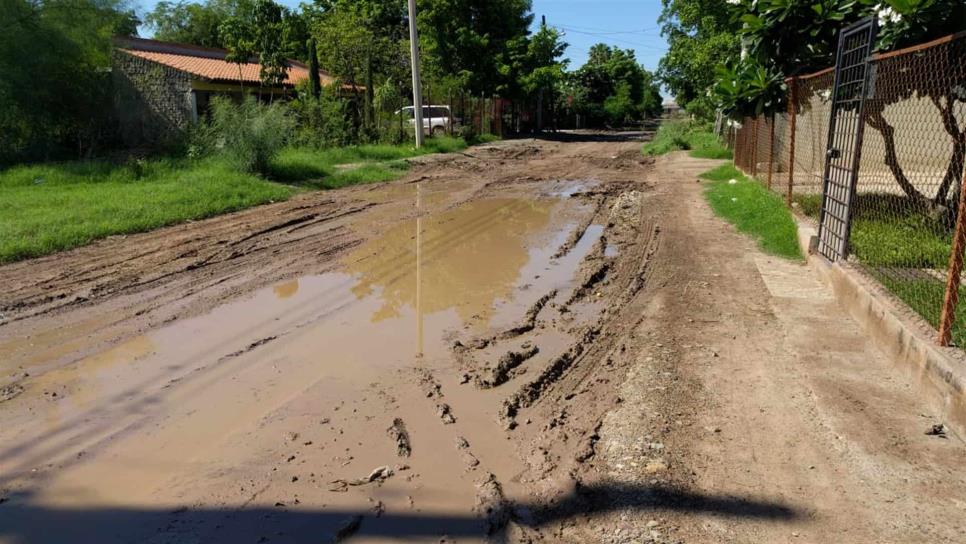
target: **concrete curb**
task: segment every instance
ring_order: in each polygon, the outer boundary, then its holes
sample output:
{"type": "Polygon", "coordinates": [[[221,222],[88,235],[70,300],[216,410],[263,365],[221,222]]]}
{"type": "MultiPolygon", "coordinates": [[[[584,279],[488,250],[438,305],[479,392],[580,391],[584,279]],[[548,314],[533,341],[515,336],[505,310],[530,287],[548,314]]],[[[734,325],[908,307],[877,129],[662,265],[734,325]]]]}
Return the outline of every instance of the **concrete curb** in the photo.
{"type": "Polygon", "coordinates": [[[811,241],[816,234],[815,228],[798,221],[799,243],[810,267],[833,291],[840,305],[865,328],[882,350],[892,358],[896,366],[911,378],[929,409],[959,438],[966,438],[966,353],[957,348],[946,348],[936,345],[937,333],[920,317],[884,289],[849,264],[831,263],[823,257],[809,251],[811,241]]]}

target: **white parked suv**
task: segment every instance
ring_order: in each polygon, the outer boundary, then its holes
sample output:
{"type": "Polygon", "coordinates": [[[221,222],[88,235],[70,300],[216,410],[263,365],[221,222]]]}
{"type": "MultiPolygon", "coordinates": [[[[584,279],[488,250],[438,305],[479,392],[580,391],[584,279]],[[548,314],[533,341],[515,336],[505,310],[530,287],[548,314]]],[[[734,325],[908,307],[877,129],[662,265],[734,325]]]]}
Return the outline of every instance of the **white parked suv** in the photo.
{"type": "MultiPolygon", "coordinates": [[[[441,135],[458,125],[458,120],[452,117],[450,106],[446,105],[422,105],[423,128],[424,133],[434,135],[441,135]]],[[[409,106],[395,112],[397,115],[402,114],[411,124],[415,124],[414,107],[409,106]]]]}

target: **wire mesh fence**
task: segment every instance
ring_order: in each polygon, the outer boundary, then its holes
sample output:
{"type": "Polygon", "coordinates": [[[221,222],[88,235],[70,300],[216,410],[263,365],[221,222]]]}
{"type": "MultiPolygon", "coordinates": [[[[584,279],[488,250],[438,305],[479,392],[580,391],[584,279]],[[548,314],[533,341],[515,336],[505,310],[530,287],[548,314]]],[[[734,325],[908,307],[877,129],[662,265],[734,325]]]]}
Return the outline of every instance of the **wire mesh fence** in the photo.
{"type": "MultiPolygon", "coordinates": [[[[957,305],[962,291],[961,266],[966,219],[960,211],[966,147],[966,32],[921,45],[872,57],[871,83],[863,116],[864,132],[850,213],[851,225],[847,247],[848,263],[876,280],[936,329],[939,342],[966,346],[966,305],[957,305]]],[[[817,224],[820,215],[834,81],[834,68],[788,80],[788,110],[777,115],[745,119],[730,139],[733,143],[736,166],[786,198],[786,203],[802,218],[817,224]]]]}

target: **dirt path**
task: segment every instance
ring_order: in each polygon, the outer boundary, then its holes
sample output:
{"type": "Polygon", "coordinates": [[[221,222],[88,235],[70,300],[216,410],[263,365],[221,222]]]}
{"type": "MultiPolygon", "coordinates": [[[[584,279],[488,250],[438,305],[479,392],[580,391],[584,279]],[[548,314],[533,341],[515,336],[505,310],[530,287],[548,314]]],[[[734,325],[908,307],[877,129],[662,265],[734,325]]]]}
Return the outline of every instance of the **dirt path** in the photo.
{"type": "Polygon", "coordinates": [[[0,406],[0,542],[386,542],[390,541],[629,542],[956,542],[966,531],[965,449],[961,441],[924,436],[930,423],[912,392],[804,267],[767,257],[709,213],[694,176],[715,163],[677,156],[653,162],[640,157],[638,142],[603,138],[566,141],[519,141],[469,149],[465,154],[421,160],[406,178],[391,184],[312,194],[238,214],[104,242],[70,252],[0,268],[0,406]]]}

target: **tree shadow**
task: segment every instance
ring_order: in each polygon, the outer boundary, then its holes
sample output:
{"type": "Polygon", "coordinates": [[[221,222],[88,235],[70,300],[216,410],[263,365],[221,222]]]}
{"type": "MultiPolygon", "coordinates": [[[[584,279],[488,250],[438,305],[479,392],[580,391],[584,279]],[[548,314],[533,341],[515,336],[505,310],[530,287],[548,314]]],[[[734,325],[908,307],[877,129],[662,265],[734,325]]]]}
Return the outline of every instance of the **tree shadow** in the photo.
{"type": "Polygon", "coordinates": [[[0,540],[43,544],[61,542],[105,544],[115,542],[203,542],[207,543],[280,542],[338,542],[356,535],[374,538],[423,541],[443,537],[485,539],[491,542],[508,542],[511,523],[531,530],[568,520],[583,519],[618,510],[680,512],[723,517],[750,518],[776,522],[793,520],[802,516],[797,510],[779,502],[736,496],[700,494],[661,486],[645,486],[611,483],[577,487],[573,492],[550,504],[504,502],[493,506],[479,516],[471,514],[427,514],[419,512],[380,512],[378,507],[360,510],[324,510],[301,508],[296,504],[279,504],[275,507],[231,508],[204,507],[173,510],[127,507],[112,507],[75,509],[32,505],[29,494],[10,497],[0,505],[0,540]]]}
{"type": "Polygon", "coordinates": [[[656,129],[647,129],[641,130],[568,130],[553,132],[548,131],[540,134],[532,135],[534,138],[543,140],[574,143],[587,142],[638,142],[642,143],[650,140],[656,129]]]}

